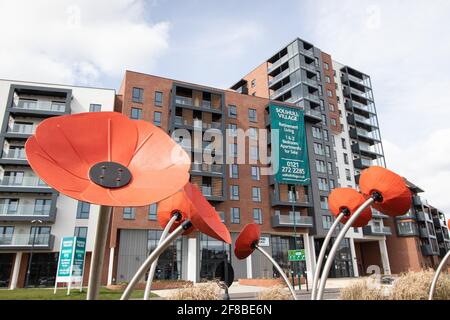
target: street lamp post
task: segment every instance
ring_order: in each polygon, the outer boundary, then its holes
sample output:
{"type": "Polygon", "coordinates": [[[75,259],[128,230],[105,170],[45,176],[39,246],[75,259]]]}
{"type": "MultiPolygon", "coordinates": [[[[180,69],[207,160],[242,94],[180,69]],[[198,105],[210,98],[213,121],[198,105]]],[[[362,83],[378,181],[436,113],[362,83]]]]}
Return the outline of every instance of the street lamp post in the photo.
{"type": "MultiPolygon", "coordinates": [[[[28,287],[29,283],[29,279],[31,270],[31,265],[32,261],[33,253],[35,242],[36,237],[37,229],[35,229],[33,235],[32,245],[31,248],[30,255],[28,263],[27,273],[26,276],[25,287],[28,287]]],[[[43,223],[42,220],[33,220],[32,219],[31,224],[41,224],[43,223]]]]}

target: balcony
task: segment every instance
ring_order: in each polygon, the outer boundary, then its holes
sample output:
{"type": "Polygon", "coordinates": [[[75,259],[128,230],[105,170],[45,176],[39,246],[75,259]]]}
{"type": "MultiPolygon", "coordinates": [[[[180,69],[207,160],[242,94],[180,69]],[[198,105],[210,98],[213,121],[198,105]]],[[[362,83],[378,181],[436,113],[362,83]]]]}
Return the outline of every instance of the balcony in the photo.
{"type": "Polygon", "coordinates": [[[423,227],[420,227],[419,230],[419,236],[422,238],[427,238],[429,237],[429,233],[427,228],[423,227]]]}
{"type": "Polygon", "coordinates": [[[280,66],[291,58],[293,55],[286,54],[269,66],[268,67],[267,72],[270,73],[275,69],[280,66]]]}
{"type": "Polygon", "coordinates": [[[422,244],[421,247],[422,255],[425,256],[431,256],[436,255],[433,252],[431,245],[427,244],[422,244]]]}
{"type": "Polygon", "coordinates": [[[18,115],[27,116],[55,116],[62,115],[68,113],[65,102],[57,101],[31,100],[18,99],[20,100],[12,105],[11,112],[18,115]]]}
{"type": "Polygon", "coordinates": [[[289,193],[285,194],[287,193],[278,194],[272,191],[270,194],[270,199],[272,207],[273,206],[285,206],[308,207],[312,207],[312,204],[310,203],[307,195],[304,195],[296,200],[294,200],[294,197],[289,193]]]}
{"type": "Polygon", "coordinates": [[[367,159],[362,158],[358,158],[353,160],[354,167],[358,169],[364,169],[370,167],[372,165],[372,161],[367,159]]]}
{"type": "Polygon", "coordinates": [[[415,219],[417,218],[415,214],[413,213],[411,209],[407,212],[407,213],[401,216],[397,216],[396,218],[397,220],[408,219],[415,219]]]}
{"type": "Polygon", "coordinates": [[[376,151],[372,148],[362,143],[355,143],[351,145],[351,149],[354,154],[359,154],[369,157],[373,160],[377,159],[377,158],[382,156],[381,153],[380,153],[376,151]]]}
{"type": "MultiPolygon", "coordinates": [[[[31,249],[33,242],[33,234],[16,234],[11,235],[0,235],[0,250],[27,250],[31,249]]],[[[54,235],[48,234],[41,234],[35,236],[33,250],[52,250],[54,242],[54,235]]]]}
{"type": "Polygon", "coordinates": [[[414,195],[413,198],[413,202],[414,206],[416,206],[421,207],[422,205],[422,198],[421,200],[420,196],[414,195]]]}
{"type": "Polygon", "coordinates": [[[387,236],[392,235],[391,228],[389,227],[376,227],[372,225],[368,225],[363,227],[363,234],[369,236],[387,236]]]}
{"type": "Polygon", "coordinates": [[[9,125],[7,130],[8,136],[8,137],[17,138],[27,138],[31,135],[34,134],[35,129],[37,125],[31,124],[26,124],[14,123],[10,125],[9,125]]]}
{"type": "Polygon", "coordinates": [[[356,101],[351,102],[350,100],[346,100],[345,105],[346,109],[348,110],[362,115],[368,117],[375,113],[375,109],[371,103],[367,105],[365,104],[354,102],[356,101]]]}
{"type": "Polygon", "coordinates": [[[292,72],[296,71],[294,70],[290,70],[289,68],[287,69],[273,77],[272,79],[269,79],[269,87],[270,87],[274,84],[288,75],[292,72]]]}
{"type": "Polygon", "coordinates": [[[417,211],[416,213],[417,221],[423,222],[427,221],[425,213],[422,211],[417,211]]]}
{"type": "Polygon", "coordinates": [[[378,127],[375,116],[371,116],[367,117],[359,114],[353,113],[352,113],[347,116],[347,119],[348,123],[362,128],[366,130],[371,131],[378,127]]]}
{"type": "Polygon", "coordinates": [[[190,97],[177,96],[179,95],[175,96],[175,103],[178,105],[194,110],[202,110],[211,112],[222,113],[221,109],[222,109],[221,105],[214,105],[211,101],[207,100],[200,100],[202,101],[197,100],[194,103],[194,100],[190,97]]]}
{"type": "Polygon", "coordinates": [[[361,91],[357,89],[347,86],[345,86],[344,89],[343,94],[344,92],[344,96],[349,97],[352,95],[355,95],[364,99],[371,100],[373,100],[372,97],[370,90],[366,92],[361,91]]]}
{"type": "Polygon", "coordinates": [[[317,123],[322,121],[322,116],[320,110],[312,109],[311,107],[307,106],[308,107],[304,107],[304,113],[305,117],[308,117],[313,123],[317,123]]]}
{"type": "Polygon", "coordinates": [[[0,182],[0,192],[52,192],[51,186],[49,186],[38,177],[23,177],[21,178],[13,176],[4,176],[0,182]]]}
{"type": "Polygon", "coordinates": [[[389,218],[389,216],[384,214],[381,212],[373,208],[371,208],[372,212],[372,217],[375,218],[380,218],[384,219],[389,218]]]}
{"type": "Polygon", "coordinates": [[[317,89],[318,88],[318,84],[317,80],[308,78],[306,77],[302,77],[302,80],[300,80],[304,83],[317,89]]]}
{"type": "Polygon", "coordinates": [[[202,173],[214,175],[222,175],[223,173],[223,167],[222,165],[214,164],[207,164],[203,163],[201,164],[197,163],[193,163],[191,166],[191,173],[194,174],[202,174],[202,173]]]}
{"type": "Polygon", "coordinates": [[[309,71],[312,72],[316,73],[316,68],[314,64],[314,63],[309,64],[305,63],[301,63],[301,68],[305,68],[304,69],[309,71]]]}
{"type": "Polygon", "coordinates": [[[313,226],[313,218],[309,216],[302,216],[298,214],[293,215],[291,214],[289,215],[274,215],[272,218],[272,227],[276,228],[277,227],[294,227],[305,228],[312,228],[313,226]]]}
{"type": "Polygon", "coordinates": [[[7,150],[3,150],[2,156],[1,159],[3,164],[26,165],[28,164],[26,156],[24,147],[22,148],[15,148],[7,150]]]}
{"type": "Polygon", "coordinates": [[[300,49],[300,51],[299,49],[300,53],[309,57],[314,58],[314,54],[313,50],[300,49]]]}
{"type": "Polygon", "coordinates": [[[371,145],[376,144],[374,143],[380,142],[380,140],[376,131],[372,132],[369,132],[365,130],[358,128],[351,128],[349,132],[351,138],[354,139],[365,142],[371,145]]]}
{"type": "MultiPolygon", "coordinates": [[[[206,198],[210,201],[225,201],[224,197],[223,192],[221,187],[216,187],[212,185],[208,185],[204,184],[206,185],[197,185],[199,189],[206,198]]],[[[219,179],[217,178],[212,178],[215,179],[219,179]]]]}

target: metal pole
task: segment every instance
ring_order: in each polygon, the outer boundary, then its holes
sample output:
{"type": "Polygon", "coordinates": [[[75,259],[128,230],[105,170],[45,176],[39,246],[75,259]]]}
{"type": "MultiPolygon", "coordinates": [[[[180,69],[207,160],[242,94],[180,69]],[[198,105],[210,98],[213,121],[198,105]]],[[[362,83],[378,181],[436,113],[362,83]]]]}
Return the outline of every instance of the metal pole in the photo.
{"type": "Polygon", "coordinates": [[[107,240],[109,225],[111,217],[112,207],[108,206],[100,206],[99,214],[97,223],[97,227],[94,245],[94,248],[92,252],[90,269],[88,286],[87,295],[87,300],[95,300],[99,298],[99,293],[101,284],[101,280],[105,250],[107,240]]]}
{"type": "Polygon", "coordinates": [[[186,220],[169,235],[165,239],[147,258],[144,262],[139,268],[129,283],[122,295],[120,300],[128,300],[134,288],[138,283],[140,279],[144,276],[146,271],[150,266],[171,243],[180,235],[186,230],[192,227],[192,223],[188,220],[186,220]]]}
{"type": "Polygon", "coordinates": [[[450,256],[450,250],[444,257],[438,267],[436,271],[433,279],[432,282],[429,294],[429,300],[433,300],[433,297],[435,293],[438,279],[443,269],[443,268],[446,264],[447,260],[449,260],[450,256]]]}
{"type": "Polygon", "coordinates": [[[325,255],[326,254],[326,250],[334,232],[337,227],[342,219],[345,215],[345,214],[341,212],[335,220],[327,234],[322,245],[318,258],[315,271],[314,273],[311,300],[315,300],[317,291],[317,287],[319,280],[320,273],[325,255]]]}
{"type": "MultiPolygon", "coordinates": [[[[35,227],[33,235],[32,245],[31,248],[30,255],[28,263],[27,274],[25,283],[25,287],[28,287],[29,283],[29,279],[31,270],[31,266],[33,254],[33,250],[34,248],[36,235],[37,231],[36,227],[35,227]]],[[[36,222],[37,221],[32,222],[31,222],[32,224],[36,222]]]]}
{"type": "Polygon", "coordinates": [[[278,264],[267,252],[257,245],[255,243],[255,248],[257,249],[272,263],[283,278],[287,285],[295,301],[296,299],[297,301],[297,297],[294,289],[290,283],[289,279],[288,278],[282,269],[278,264]]]}
{"type": "MultiPolygon", "coordinates": [[[[158,261],[159,256],[151,265],[146,284],[143,301],[144,300],[148,300],[150,295],[152,282],[153,280],[158,261]]],[[[161,244],[167,236],[174,222],[178,219],[179,219],[179,215],[178,214],[174,214],[165,227],[158,243],[158,246],[162,245],[161,244]]]]}
{"type": "Polygon", "coordinates": [[[350,229],[354,222],[361,214],[365,209],[375,201],[373,197],[370,197],[354,212],[346,223],[341,231],[338,235],[331,249],[325,264],[323,272],[321,278],[320,282],[317,296],[316,300],[321,300],[323,297],[325,286],[329,273],[331,266],[334,261],[334,259],[341,242],[345,236],[348,230],[350,229]]]}

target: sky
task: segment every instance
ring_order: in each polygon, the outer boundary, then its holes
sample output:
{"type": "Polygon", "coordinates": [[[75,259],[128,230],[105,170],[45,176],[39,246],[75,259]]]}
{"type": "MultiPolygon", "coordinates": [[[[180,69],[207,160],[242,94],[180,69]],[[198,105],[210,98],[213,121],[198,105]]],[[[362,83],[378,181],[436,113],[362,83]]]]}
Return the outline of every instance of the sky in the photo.
{"type": "Polygon", "coordinates": [[[298,36],[332,55],[333,59],[371,75],[387,166],[415,183],[426,191],[423,195],[433,205],[450,213],[450,189],[446,183],[450,178],[450,32],[450,1],[444,0],[423,1],[415,0],[339,0],[228,1],[210,0],[71,0],[0,1],[0,78],[118,88],[126,69],[222,88],[226,88],[298,36]]]}

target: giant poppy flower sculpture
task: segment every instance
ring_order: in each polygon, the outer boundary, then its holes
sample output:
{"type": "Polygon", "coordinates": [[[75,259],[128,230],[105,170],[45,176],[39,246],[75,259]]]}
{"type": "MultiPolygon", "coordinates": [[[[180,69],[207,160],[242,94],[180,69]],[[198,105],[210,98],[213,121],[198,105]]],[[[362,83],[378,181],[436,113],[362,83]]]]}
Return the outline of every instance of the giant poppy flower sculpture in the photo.
{"type": "Polygon", "coordinates": [[[236,240],[234,252],[236,257],[241,260],[245,259],[249,256],[256,250],[260,251],[274,266],[283,278],[287,285],[292,295],[294,300],[297,300],[296,293],[284,271],[274,259],[264,250],[259,246],[260,234],[260,229],[258,225],[254,223],[250,223],[245,226],[241,231],[236,240]]]}
{"type": "MultiPolygon", "coordinates": [[[[323,296],[326,282],[335,256],[340,245],[347,232],[355,223],[364,222],[364,217],[362,221],[360,217],[365,215],[368,223],[366,209],[370,206],[392,217],[403,215],[411,208],[411,194],[403,178],[395,173],[385,168],[377,166],[373,166],[362,171],[359,183],[362,196],[365,200],[354,213],[350,215],[344,226],[336,238],[325,263],[320,281],[316,299],[321,300],[323,296]]],[[[339,208],[339,212],[343,208],[342,204],[346,198],[348,205],[357,201],[356,195],[354,200],[343,192],[341,193],[343,200],[335,200],[336,204],[331,204],[334,208],[335,213],[339,208]]],[[[362,201],[362,197],[358,195],[359,201],[362,201]]],[[[354,204],[352,208],[356,208],[354,204]]]]}
{"type": "MultiPolygon", "coordinates": [[[[329,194],[328,201],[329,211],[335,216],[335,220],[328,232],[323,242],[317,261],[316,268],[316,272],[314,273],[312,290],[311,299],[314,300],[317,292],[317,286],[319,279],[319,273],[322,268],[323,261],[329,244],[333,234],[340,222],[344,224],[348,222],[349,218],[356,212],[358,208],[362,206],[366,200],[362,194],[351,188],[336,188],[329,194]]],[[[367,225],[372,218],[372,212],[370,207],[366,207],[352,224],[353,227],[362,227],[367,225]]]]}
{"type": "MultiPolygon", "coordinates": [[[[447,252],[447,253],[441,261],[436,271],[432,281],[429,293],[429,300],[433,300],[433,296],[434,296],[436,290],[437,282],[442,271],[450,258],[450,251],[447,252]]],[[[450,218],[447,223],[448,230],[450,230],[450,218]]]]}
{"type": "MultiPolygon", "coordinates": [[[[165,231],[175,228],[168,236],[161,240],[157,247],[147,258],[130,281],[122,295],[121,300],[127,300],[130,296],[134,288],[145,273],[155,263],[162,252],[181,234],[187,234],[195,230],[197,230],[209,236],[226,243],[231,244],[231,237],[229,231],[221,221],[217,212],[209,203],[194,183],[187,183],[179,192],[164,200],[158,203],[158,220],[165,231]]],[[[152,270],[150,270],[148,281],[146,287],[147,294],[144,294],[144,299],[148,299],[152,277],[152,270]]]]}
{"type": "Polygon", "coordinates": [[[96,237],[92,257],[87,299],[98,299],[99,285],[108,227],[111,214],[111,206],[125,207],[149,205],[170,196],[187,183],[189,177],[190,159],[184,150],[179,146],[161,129],[148,122],[130,119],[124,115],[114,112],[93,112],[53,117],[45,120],[39,124],[34,135],[28,139],[25,146],[27,158],[33,170],[49,185],[61,193],[78,200],[101,205],[97,226],[96,237]]]}

